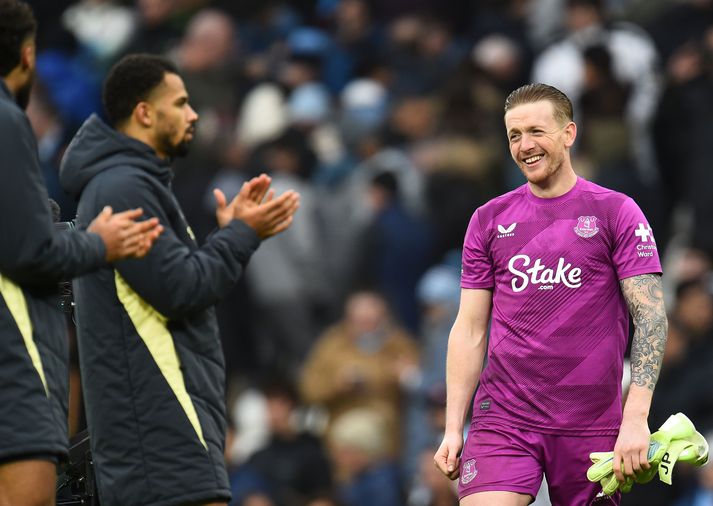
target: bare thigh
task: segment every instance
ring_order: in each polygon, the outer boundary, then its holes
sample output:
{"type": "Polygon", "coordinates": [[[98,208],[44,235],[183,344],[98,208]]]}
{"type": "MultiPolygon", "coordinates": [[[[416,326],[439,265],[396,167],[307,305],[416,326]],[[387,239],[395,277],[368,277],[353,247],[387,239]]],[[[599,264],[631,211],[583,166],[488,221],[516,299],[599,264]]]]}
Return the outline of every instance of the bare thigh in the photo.
{"type": "Polygon", "coordinates": [[[0,464],[0,506],[55,506],[56,463],[44,460],[19,460],[0,464]]]}
{"type": "Polygon", "coordinates": [[[479,492],[471,494],[461,499],[460,506],[527,506],[533,501],[533,497],[527,494],[522,494],[513,492],[495,491],[489,491],[485,492],[479,492]]]}

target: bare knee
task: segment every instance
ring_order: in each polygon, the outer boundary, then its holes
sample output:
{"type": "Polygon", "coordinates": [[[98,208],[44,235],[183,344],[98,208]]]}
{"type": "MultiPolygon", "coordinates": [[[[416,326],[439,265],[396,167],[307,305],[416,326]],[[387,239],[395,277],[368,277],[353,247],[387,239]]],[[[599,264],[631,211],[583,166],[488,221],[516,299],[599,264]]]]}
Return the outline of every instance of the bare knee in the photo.
{"type": "Polygon", "coordinates": [[[56,469],[56,465],[52,462],[44,460],[17,460],[0,465],[0,506],[55,506],[56,469]]]}

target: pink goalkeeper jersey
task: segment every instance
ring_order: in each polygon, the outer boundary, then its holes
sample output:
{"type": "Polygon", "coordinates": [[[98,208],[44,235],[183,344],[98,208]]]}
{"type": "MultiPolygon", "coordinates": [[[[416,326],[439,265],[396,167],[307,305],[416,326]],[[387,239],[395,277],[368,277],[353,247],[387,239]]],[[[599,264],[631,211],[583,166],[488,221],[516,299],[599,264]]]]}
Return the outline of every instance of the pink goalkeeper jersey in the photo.
{"type": "Polygon", "coordinates": [[[628,310],[618,280],[637,275],[662,272],[652,230],[641,211],[631,198],[579,178],[574,188],[558,198],[544,199],[534,196],[526,185],[493,200],[475,211],[465,237],[461,286],[467,289],[489,288],[493,290],[493,304],[487,365],[482,374],[474,405],[474,419],[480,423],[491,420],[522,428],[553,434],[607,435],[618,433],[622,411],[621,379],[629,326],[628,310]]]}

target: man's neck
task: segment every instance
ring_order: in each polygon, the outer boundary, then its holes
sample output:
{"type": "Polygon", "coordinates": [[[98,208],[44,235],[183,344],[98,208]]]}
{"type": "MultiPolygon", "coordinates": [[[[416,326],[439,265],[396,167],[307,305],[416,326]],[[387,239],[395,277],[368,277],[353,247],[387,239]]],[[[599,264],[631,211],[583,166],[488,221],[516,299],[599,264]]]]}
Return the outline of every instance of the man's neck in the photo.
{"type": "Polygon", "coordinates": [[[115,128],[115,129],[128,137],[132,138],[141,142],[152,148],[158,157],[165,160],[166,156],[158,152],[150,134],[147,130],[138,127],[134,124],[128,122],[115,128]]]}

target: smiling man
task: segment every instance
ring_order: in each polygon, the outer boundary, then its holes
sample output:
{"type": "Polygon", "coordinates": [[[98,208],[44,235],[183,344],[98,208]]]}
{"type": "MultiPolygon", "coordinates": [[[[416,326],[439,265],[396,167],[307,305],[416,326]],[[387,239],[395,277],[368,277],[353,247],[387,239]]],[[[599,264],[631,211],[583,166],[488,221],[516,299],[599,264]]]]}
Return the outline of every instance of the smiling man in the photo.
{"type": "Polygon", "coordinates": [[[649,466],[646,456],[649,442],[648,413],[663,354],[667,325],[660,274],[661,268],[650,227],[637,205],[629,197],[596,185],[575,175],[569,154],[577,134],[570,100],[554,87],[531,83],[512,92],[505,102],[505,125],[512,156],[528,182],[476,209],[468,228],[463,249],[460,309],[450,335],[447,362],[446,432],[433,461],[451,479],[458,478],[462,506],[522,506],[534,501],[544,474],[553,506],[619,503],[619,497],[602,496],[600,487],[586,480],[589,452],[615,448],[615,473],[620,481],[649,466]],[[621,382],[631,313],[635,330],[631,351],[631,385],[623,412],[621,382]],[[462,433],[468,407],[477,383],[472,422],[464,446],[462,433]],[[487,342],[488,365],[482,369],[487,342]],[[649,256],[639,255],[644,245],[649,256]],[[489,341],[485,337],[491,321],[489,341]]]}
{"type": "Polygon", "coordinates": [[[291,190],[273,199],[267,175],[248,181],[235,199],[228,204],[223,194],[216,190],[218,230],[198,246],[171,189],[171,159],[187,152],[198,116],[189,104],[187,92],[174,64],[164,58],[150,55],[128,55],[114,66],[104,84],[103,100],[111,127],[95,116],[85,122],[70,145],[62,163],[61,180],[66,190],[79,199],[79,219],[93,214],[102,201],[118,209],[141,207],[148,216],[157,218],[166,230],[149,254],[141,260],[118,262],[75,282],[80,363],[88,422],[101,504],[105,506],[226,505],[231,495],[223,456],[226,422],[224,400],[224,364],[214,305],[234,287],[259,242],[286,229],[291,223],[300,197],[291,190]]]}

